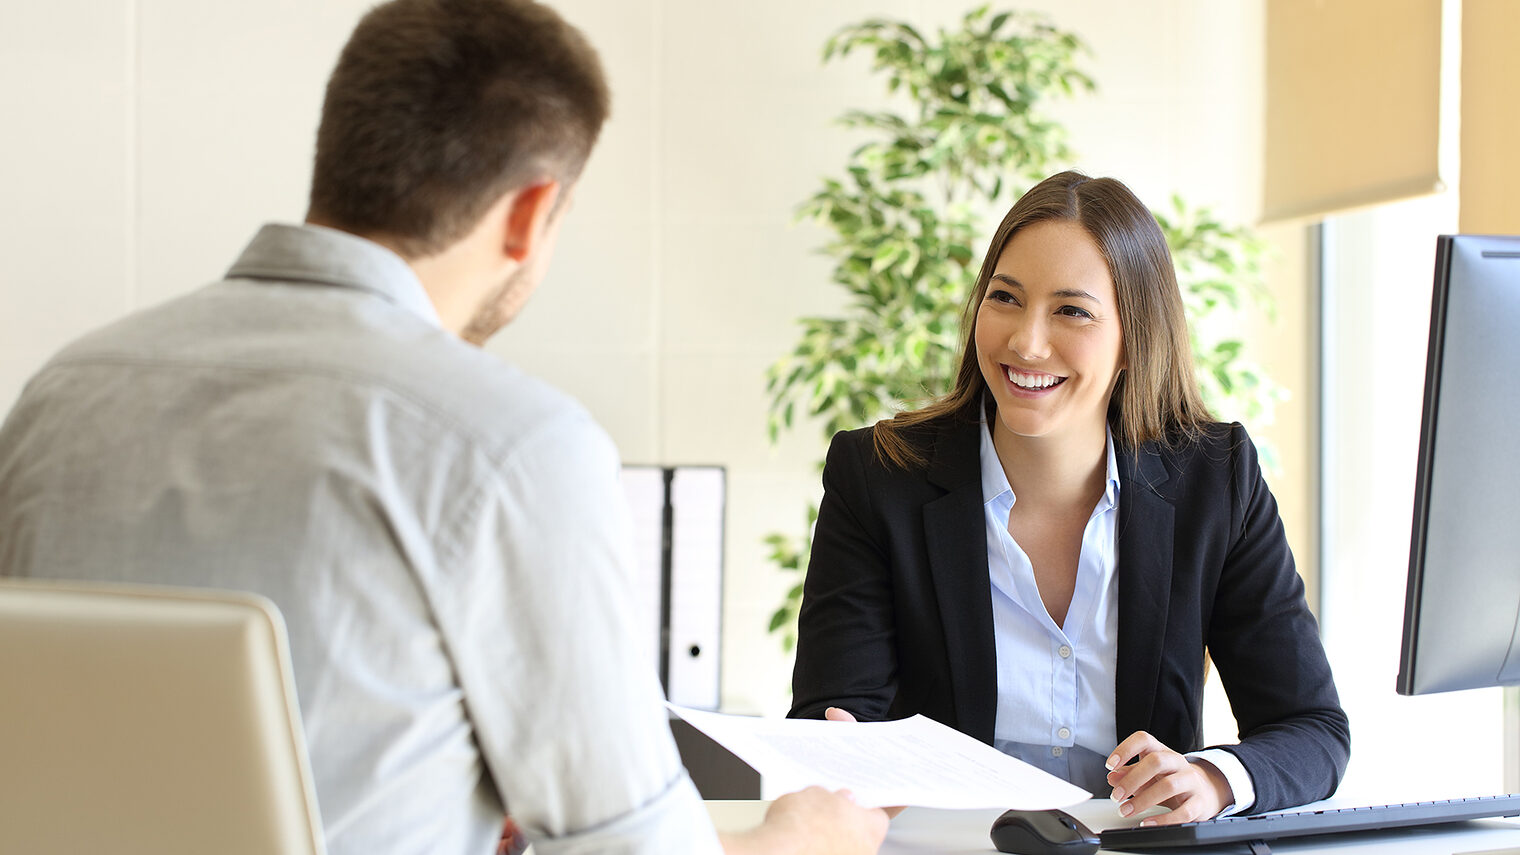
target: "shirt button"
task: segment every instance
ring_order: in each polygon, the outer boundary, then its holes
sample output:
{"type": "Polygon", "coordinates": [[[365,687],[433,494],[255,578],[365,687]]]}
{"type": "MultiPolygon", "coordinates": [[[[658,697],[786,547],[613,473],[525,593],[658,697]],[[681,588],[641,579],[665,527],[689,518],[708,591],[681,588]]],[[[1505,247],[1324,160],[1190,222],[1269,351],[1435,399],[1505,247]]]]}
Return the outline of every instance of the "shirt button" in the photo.
{"type": "Polygon", "coordinates": [[[1056,732],[1059,738],[1064,740],[1070,738],[1071,734],[1070,728],[1062,727],[1056,732]]]}
{"type": "Polygon", "coordinates": [[[1064,659],[1070,658],[1072,654],[1072,649],[1066,645],[1062,645],[1058,650],[1060,657],[1064,659]]]}
{"type": "Polygon", "coordinates": [[[1065,750],[1061,747],[1057,746],[1051,749],[1052,756],[1058,758],[1062,756],[1065,750]]]}

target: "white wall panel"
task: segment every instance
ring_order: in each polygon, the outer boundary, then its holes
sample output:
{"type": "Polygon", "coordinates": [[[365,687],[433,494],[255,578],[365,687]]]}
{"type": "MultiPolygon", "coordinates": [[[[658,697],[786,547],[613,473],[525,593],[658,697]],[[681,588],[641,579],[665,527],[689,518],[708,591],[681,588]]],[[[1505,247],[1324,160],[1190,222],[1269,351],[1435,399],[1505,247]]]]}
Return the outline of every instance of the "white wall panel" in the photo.
{"type": "Polygon", "coordinates": [[[133,3],[128,0],[63,0],[47,3],[0,2],[0,160],[0,187],[4,187],[4,203],[0,205],[0,402],[0,411],[8,410],[26,380],[57,349],[85,331],[122,314],[132,303],[134,136],[132,114],[135,69],[133,3]]]}
{"type": "Polygon", "coordinates": [[[324,83],[351,28],[370,3],[365,0],[314,3],[297,0],[215,3],[192,0],[140,0],[141,60],[140,258],[143,303],[156,302],[220,277],[260,224],[268,220],[299,221],[305,212],[311,158],[324,83]]]}

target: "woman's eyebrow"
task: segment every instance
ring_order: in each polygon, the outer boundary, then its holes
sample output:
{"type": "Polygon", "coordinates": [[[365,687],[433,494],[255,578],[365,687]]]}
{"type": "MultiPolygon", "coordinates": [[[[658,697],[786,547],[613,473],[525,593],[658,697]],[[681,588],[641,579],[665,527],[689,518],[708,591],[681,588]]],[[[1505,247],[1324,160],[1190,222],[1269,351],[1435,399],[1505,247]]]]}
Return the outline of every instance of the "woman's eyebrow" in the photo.
{"type": "Polygon", "coordinates": [[[1090,293],[1080,289],[1061,289],[1054,292],[1054,296],[1063,298],[1074,299],[1085,299],[1094,302],[1101,302],[1099,299],[1090,293]]]}
{"type": "MultiPolygon", "coordinates": [[[[1092,294],[1082,289],[1068,289],[1053,291],[1053,296],[1065,299],[1084,299],[1101,304],[1102,301],[1092,294]]],[[[1025,290],[1024,286],[1019,281],[1004,273],[995,273],[990,278],[1013,288],[1025,290]]]]}

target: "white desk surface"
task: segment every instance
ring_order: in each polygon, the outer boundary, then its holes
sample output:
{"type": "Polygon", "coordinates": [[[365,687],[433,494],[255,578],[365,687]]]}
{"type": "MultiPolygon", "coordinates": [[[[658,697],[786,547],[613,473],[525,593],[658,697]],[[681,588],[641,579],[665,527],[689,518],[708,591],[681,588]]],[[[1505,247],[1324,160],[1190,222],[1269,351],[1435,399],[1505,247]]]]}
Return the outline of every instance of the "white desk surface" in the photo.
{"type": "MultiPolygon", "coordinates": [[[[1283,855],[1350,855],[1364,853],[1383,855],[1463,855],[1495,851],[1520,853],[1520,819],[1474,821],[1462,824],[1378,832],[1351,833],[1313,838],[1289,838],[1270,842],[1271,851],[1283,855]]],[[[996,853],[988,835],[992,824],[1001,810],[952,811],[910,808],[892,821],[882,855],[963,855],[996,853]]],[[[769,801],[711,801],[706,804],[719,830],[742,830],[760,823],[769,801]]],[[[1094,830],[1134,824],[1118,815],[1115,804],[1106,799],[1094,799],[1067,810],[1094,830]]],[[[1161,850],[1170,853],[1245,855],[1249,851],[1245,843],[1209,847],[1161,850]]]]}

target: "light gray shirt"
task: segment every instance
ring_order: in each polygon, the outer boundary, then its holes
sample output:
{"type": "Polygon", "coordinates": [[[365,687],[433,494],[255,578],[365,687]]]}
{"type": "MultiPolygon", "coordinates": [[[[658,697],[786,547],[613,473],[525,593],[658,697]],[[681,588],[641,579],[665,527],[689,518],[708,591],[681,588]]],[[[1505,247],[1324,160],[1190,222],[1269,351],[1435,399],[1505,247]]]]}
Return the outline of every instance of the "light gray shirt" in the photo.
{"type": "Polygon", "coordinates": [[[30,383],[0,431],[0,575],[158,583],[256,591],[274,600],[286,617],[305,729],[331,853],[493,853],[505,806],[542,854],[718,852],[716,834],[672,744],[657,680],[631,627],[629,525],[620,498],[618,456],[608,437],[573,400],[444,331],[420,283],[402,259],[373,243],[322,227],[267,225],[222,281],[91,334],[56,356],[30,383]]]}

